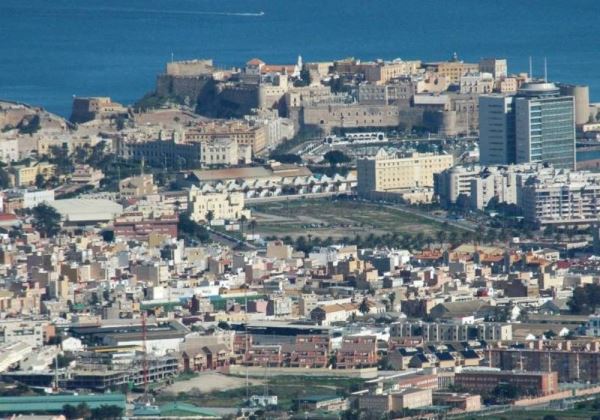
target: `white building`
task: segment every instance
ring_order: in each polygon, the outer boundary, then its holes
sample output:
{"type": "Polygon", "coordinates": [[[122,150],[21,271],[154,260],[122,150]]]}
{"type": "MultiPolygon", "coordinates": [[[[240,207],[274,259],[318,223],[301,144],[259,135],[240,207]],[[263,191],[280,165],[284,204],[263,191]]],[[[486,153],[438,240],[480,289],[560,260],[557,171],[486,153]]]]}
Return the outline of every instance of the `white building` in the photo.
{"type": "Polygon", "coordinates": [[[484,95],[479,98],[479,111],[480,133],[479,147],[480,149],[480,163],[486,165],[502,165],[512,163],[516,161],[515,150],[515,133],[513,109],[514,97],[501,95],[484,95]]]}
{"type": "Polygon", "coordinates": [[[55,198],[54,190],[23,190],[23,208],[32,208],[42,203],[49,203],[54,202],[55,198]]]}
{"type": "Polygon", "coordinates": [[[207,221],[209,211],[212,215],[212,220],[238,220],[243,216],[250,220],[250,211],[244,209],[244,197],[243,193],[233,192],[235,193],[206,193],[195,187],[191,187],[189,194],[188,207],[190,211],[190,216],[192,220],[199,222],[207,221]]]}
{"type": "Polygon", "coordinates": [[[204,165],[236,165],[240,163],[245,164],[251,162],[251,147],[247,145],[239,145],[237,141],[228,137],[221,138],[216,138],[200,143],[201,150],[200,157],[201,163],[204,165]]]}
{"type": "Polygon", "coordinates": [[[525,219],[530,222],[543,225],[554,224],[558,225],[596,222],[600,221],[600,174],[587,172],[573,172],[562,170],[556,170],[550,173],[542,173],[532,179],[520,188],[520,205],[523,210],[525,219]]]}
{"type": "Polygon", "coordinates": [[[491,73],[481,72],[469,72],[461,76],[460,81],[460,93],[467,94],[488,94],[492,92],[494,85],[494,78],[491,73]]]}
{"type": "Polygon", "coordinates": [[[13,161],[19,161],[19,154],[18,139],[2,139],[0,142],[0,161],[5,163],[9,163],[13,161]]]}

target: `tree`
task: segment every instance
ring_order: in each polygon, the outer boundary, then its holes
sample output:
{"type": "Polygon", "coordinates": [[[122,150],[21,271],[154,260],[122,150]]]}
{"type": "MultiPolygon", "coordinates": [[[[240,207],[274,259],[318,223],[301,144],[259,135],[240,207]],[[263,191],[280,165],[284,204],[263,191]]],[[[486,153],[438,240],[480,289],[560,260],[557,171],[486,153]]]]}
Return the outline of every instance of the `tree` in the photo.
{"type": "Polygon", "coordinates": [[[249,227],[251,230],[253,238],[255,234],[255,228],[256,230],[257,223],[255,219],[252,219],[249,224],[249,227]]]}
{"type": "Polygon", "coordinates": [[[493,394],[503,399],[516,399],[519,395],[519,390],[516,386],[509,384],[500,384],[494,389],[493,394]]]}
{"type": "Polygon", "coordinates": [[[241,235],[243,239],[244,237],[244,225],[248,219],[247,218],[245,215],[242,215],[240,218],[241,235]]]}
{"type": "Polygon", "coordinates": [[[21,134],[28,134],[32,135],[41,129],[41,123],[39,115],[29,116],[24,118],[17,126],[21,134]]]}
{"type": "Polygon", "coordinates": [[[369,311],[369,307],[367,298],[364,298],[360,305],[359,306],[359,311],[364,315],[368,313],[369,311]]]}
{"type": "Polygon", "coordinates": [[[332,168],[336,168],[338,164],[340,164],[347,163],[351,161],[351,158],[349,157],[344,153],[340,151],[336,150],[333,150],[328,152],[323,156],[324,160],[328,162],[332,168]]]}
{"type": "Polygon", "coordinates": [[[123,409],[117,406],[113,405],[103,405],[99,407],[92,409],[90,414],[91,414],[90,418],[93,420],[115,420],[123,418],[123,409]]]}
{"type": "Polygon", "coordinates": [[[440,230],[436,232],[436,238],[441,247],[444,243],[445,243],[447,238],[447,234],[446,231],[442,230],[440,230]]]}
{"type": "MultiPolygon", "coordinates": [[[[92,417],[92,413],[89,407],[86,403],[81,403],[80,405],[74,406],[67,404],[64,406],[62,411],[64,416],[68,419],[78,419],[82,418],[84,419],[88,419],[92,417]]],[[[105,418],[107,417],[102,417],[105,418]]]]}
{"type": "Polygon", "coordinates": [[[43,203],[33,208],[33,227],[41,233],[43,237],[50,237],[59,233],[61,228],[60,226],[61,216],[54,208],[46,204],[43,203]]]}
{"type": "Polygon", "coordinates": [[[35,185],[38,189],[42,189],[44,187],[45,183],[45,179],[43,175],[41,174],[37,174],[35,178],[35,185]]]}
{"type": "Polygon", "coordinates": [[[395,292],[391,292],[388,296],[389,302],[390,302],[390,306],[393,310],[394,306],[394,303],[396,299],[396,294],[395,292]]]}
{"type": "Polygon", "coordinates": [[[10,183],[10,178],[8,173],[5,169],[1,168],[0,169],[0,188],[5,189],[10,187],[11,181],[10,183]]]}
{"type": "Polygon", "coordinates": [[[298,164],[302,163],[302,159],[299,155],[291,153],[287,153],[289,154],[271,154],[270,158],[284,164],[298,164]]]}
{"type": "Polygon", "coordinates": [[[214,220],[214,212],[213,210],[209,210],[206,214],[205,218],[206,218],[207,223],[210,227],[212,220],[214,220]]]}
{"type": "Polygon", "coordinates": [[[178,230],[179,237],[190,240],[195,240],[201,242],[209,242],[210,237],[205,227],[201,225],[190,219],[189,215],[186,213],[179,215],[178,230]]]}
{"type": "Polygon", "coordinates": [[[229,324],[225,321],[219,321],[217,325],[220,329],[226,330],[230,330],[231,328],[229,324]]]}
{"type": "Polygon", "coordinates": [[[586,314],[593,313],[600,304],[600,286],[595,284],[587,284],[582,287],[576,287],[573,292],[572,298],[568,302],[571,312],[575,314],[586,314]]]}

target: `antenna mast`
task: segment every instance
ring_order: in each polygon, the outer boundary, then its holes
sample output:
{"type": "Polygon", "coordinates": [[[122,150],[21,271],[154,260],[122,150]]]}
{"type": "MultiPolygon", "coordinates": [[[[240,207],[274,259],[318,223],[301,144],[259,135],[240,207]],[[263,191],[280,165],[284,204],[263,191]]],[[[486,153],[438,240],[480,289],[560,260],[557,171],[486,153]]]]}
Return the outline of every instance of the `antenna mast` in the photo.
{"type": "Polygon", "coordinates": [[[547,59],[548,58],[544,57],[544,81],[546,82],[548,81],[547,72],[547,59]]]}
{"type": "Polygon", "coordinates": [[[532,80],[533,76],[532,71],[533,73],[532,67],[533,69],[532,58],[533,57],[529,56],[529,79],[532,80]]]}

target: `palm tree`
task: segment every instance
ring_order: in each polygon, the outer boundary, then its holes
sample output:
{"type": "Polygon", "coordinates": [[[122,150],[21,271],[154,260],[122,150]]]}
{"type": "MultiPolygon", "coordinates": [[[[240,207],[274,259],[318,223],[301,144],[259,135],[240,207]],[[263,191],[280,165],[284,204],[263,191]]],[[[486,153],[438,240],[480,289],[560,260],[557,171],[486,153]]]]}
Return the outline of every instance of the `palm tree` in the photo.
{"type": "Polygon", "coordinates": [[[211,225],[212,220],[214,220],[214,212],[213,210],[209,210],[206,214],[205,218],[209,226],[211,225]]]}
{"type": "Polygon", "coordinates": [[[394,306],[394,303],[396,299],[396,294],[395,292],[391,292],[388,296],[388,299],[390,303],[390,306],[393,310],[394,306]]]}
{"type": "Polygon", "coordinates": [[[422,247],[425,236],[423,232],[419,231],[413,238],[415,248],[420,248],[422,247]]]}
{"type": "Polygon", "coordinates": [[[448,240],[449,239],[450,244],[454,246],[458,241],[458,233],[454,230],[450,232],[449,236],[448,240]]]}
{"type": "Polygon", "coordinates": [[[427,247],[431,249],[431,246],[434,241],[434,240],[430,235],[426,236],[424,240],[427,245],[427,247]]]}
{"type": "Polygon", "coordinates": [[[359,306],[359,311],[364,315],[369,312],[369,307],[367,298],[364,298],[360,305],[359,306]]]}
{"type": "Polygon", "coordinates": [[[441,246],[444,244],[447,238],[447,234],[445,230],[440,230],[436,232],[436,238],[440,245],[441,246]]]}
{"type": "Polygon", "coordinates": [[[255,234],[255,229],[257,225],[257,223],[255,219],[252,219],[249,223],[249,227],[250,227],[252,234],[253,238],[255,234]]]}
{"type": "Polygon", "coordinates": [[[496,231],[494,229],[490,229],[486,231],[485,236],[485,241],[491,244],[493,244],[497,239],[496,231]]]}
{"type": "Polygon", "coordinates": [[[244,225],[247,220],[247,217],[244,215],[243,214],[240,218],[241,235],[243,239],[244,237],[244,225]]]}

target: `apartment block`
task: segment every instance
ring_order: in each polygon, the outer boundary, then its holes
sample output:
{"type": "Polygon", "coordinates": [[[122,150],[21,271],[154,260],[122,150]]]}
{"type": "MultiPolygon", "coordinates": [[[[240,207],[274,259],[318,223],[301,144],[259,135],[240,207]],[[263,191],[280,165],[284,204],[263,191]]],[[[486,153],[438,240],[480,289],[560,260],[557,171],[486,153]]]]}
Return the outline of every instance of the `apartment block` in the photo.
{"type": "Polygon", "coordinates": [[[422,154],[416,153],[406,157],[389,154],[382,149],[373,157],[357,160],[358,182],[358,194],[367,195],[372,192],[384,192],[419,187],[434,187],[434,175],[453,166],[453,155],[422,154]]]}
{"type": "Polygon", "coordinates": [[[185,132],[184,137],[186,142],[205,142],[214,140],[220,138],[228,138],[236,142],[240,146],[247,146],[251,148],[253,155],[262,152],[266,147],[266,137],[267,135],[265,127],[261,125],[254,125],[242,120],[215,120],[196,125],[195,127],[189,129],[185,132]]]}
{"type": "Polygon", "coordinates": [[[472,392],[492,392],[501,384],[508,384],[518,388],[520,391],[530,395],[546,395],[554,393],[558,391],[558,376],[557,372],[549,372],[529,371],[525,372],[488,369],[466,369],[455,374],[455,385],[460,388],[472,392]]]}
{"type": "Polygon", "coordinates": [[[244,209],[244,197],[243,193],[205,193],[201,191],[196,187],[192,187],[189,192],[188,207],[190,211],[190,215],[191,219],[197,222],[202,222],[207,221],[207,217],[210,211],[212,215],[212,220],[238,220],[243,216],[250,219],[250,211],[244,209]]]}

